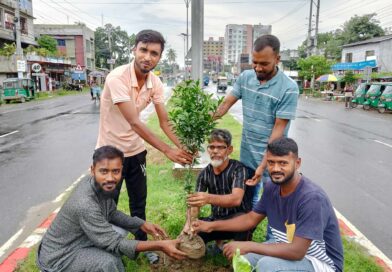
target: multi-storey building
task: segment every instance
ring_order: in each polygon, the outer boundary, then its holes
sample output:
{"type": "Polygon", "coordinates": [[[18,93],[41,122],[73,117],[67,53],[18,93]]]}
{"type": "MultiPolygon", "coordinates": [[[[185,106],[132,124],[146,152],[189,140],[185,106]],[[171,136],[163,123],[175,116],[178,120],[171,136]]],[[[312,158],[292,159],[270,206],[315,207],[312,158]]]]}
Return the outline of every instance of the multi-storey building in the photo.
{"type": "Polygon", "coordinates": [[[214,40],[214,39],[215,38],[211,37],[206,41],[204,41],[203,46],[203,56],[204,70],[219,72],[222,71],[223,64],[224,60],[224,38],[219,36],[218,40],[214,40]]]}
{"type": "Polygon", "coordinates": [[[18,1],[10,0],[0,0],[0,46],[2,46],[6,43],[11,43],[15,42],[15,13],[16,5],[19,1],[20,16],[20,20],[21,36],[22,47],[26,47],[31,44],[32,45],[36,44],[34,37],[33,13],[32,4],[32,0],[22,0],[18,1]]]}
{"type": "Polygon", "coordinates": [[[225,34],[224,57],[225,64],[234,65],[239,63],[242,54],[250,54],[252,50],[253,42],[260,36],[266,34],[271,34],[272,28],[270,25],[244,25],[230,24],[226,25],[225,34]]]}
{"type": "Polygon", "coordinates": [[[82,24],[66,25],[42,24],[34,24],[35,34],[38,37],[42,35],[49,35],[57,40],[57,48],[59,52],[61,52],[64,57],[70,60],[71,64],[79,68],[87,71],[91,71],[95,69],[95,50],[94,31],[82,24]]]}

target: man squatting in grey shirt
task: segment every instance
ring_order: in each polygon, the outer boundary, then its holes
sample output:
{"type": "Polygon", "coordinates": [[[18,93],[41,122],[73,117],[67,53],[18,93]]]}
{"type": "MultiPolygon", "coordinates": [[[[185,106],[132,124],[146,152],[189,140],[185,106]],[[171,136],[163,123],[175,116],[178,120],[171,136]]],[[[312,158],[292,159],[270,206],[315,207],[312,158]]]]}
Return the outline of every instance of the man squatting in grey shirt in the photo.
{"type": "Polygon", "coordinates": [[[113,146],[103,146],[95,150],[93,157],[93,164],[91,168],[91,178],[83,179],[60,210],[55,219],[44,236],[38,250],[37,263],[42,272],[78,271],[89,272],[97,271],[108,272],[125,271],[120,255],[125,255],[132,259],[135,258],[136,252],[151,251],[155,250],[162,251],[173,258],[184,259],[186,254],[175,248],[179,240],[139,241],[126,239],[125,230],[134,233],[140,229],[156,238],[167,239],[167,235],[161,227],[147,222],[137,217],[131,217],[117,210],[113,197],[116,193],[116,185],[121,180],[122,165],[124,157],[122,152],[113,146]]]}

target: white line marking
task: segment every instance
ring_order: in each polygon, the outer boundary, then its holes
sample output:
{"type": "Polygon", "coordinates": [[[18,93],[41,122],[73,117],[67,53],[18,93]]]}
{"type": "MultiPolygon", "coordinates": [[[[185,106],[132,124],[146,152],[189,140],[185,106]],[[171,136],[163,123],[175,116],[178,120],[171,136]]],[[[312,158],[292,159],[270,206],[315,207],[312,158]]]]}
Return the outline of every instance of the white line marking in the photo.
{"type": "Polygon", "coordinates": [[[22,233],[23,232],[23,228],[21,228],[18,232],[13,235],[1,248],[0,246],[0,257],[1,257],[5,254],[6,250],[8,250],[12,245],[18,238],[22,233]]]}
{"type": "Polygon", "coordinates": [[[85,177],[85,174],[82,174],[76,181],[71,184],[71,186],[70,186],[62,193],[53,200],[52,203],[57,203],[62,201],[64,197],[69,191],[73,190],[75,186],[79,183],[81,179],[85,177]]]}
{"type": "Polygon", "coordinates": [[[335,211],[337,218],[343,221],[350,229],[355,235],[354,240],[368,250],[369,254],[373,256],[377,257],[384,261],[387,266],[392,269],[392,261],[380,250],[368,239],[347,219],[339,212],[335,209],[335,211]]]}
{"type": "Polygon", "coordinates": [[[14,131],[13,131],[9,133],[1,135],[0,138],[8,136],[19,132],[18,130],[14,131]]]}
{"type": "Polygon", "coordinates": [[[378,143],[389,147],[392,148],[392,145],[382,142],[383,141],[373,140],[378,143]]]}

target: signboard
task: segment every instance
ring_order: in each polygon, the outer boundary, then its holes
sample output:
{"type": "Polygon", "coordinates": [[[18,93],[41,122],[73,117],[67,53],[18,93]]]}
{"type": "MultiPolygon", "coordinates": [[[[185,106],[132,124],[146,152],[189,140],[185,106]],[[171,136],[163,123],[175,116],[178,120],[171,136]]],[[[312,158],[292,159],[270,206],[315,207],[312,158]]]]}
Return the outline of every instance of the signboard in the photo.
{"type": "Polygon", "coordinates": [[[33,73],[30,75],[35,76],[45,76],[45,73],[33,73]]]}
{"type": "Polygon", "coordinates": [[[367,61],[356,62],[348,63],[338,63],[332,66],[332,70],[336,71],[339,70],[364,70],[365,67],[373,67],[371,68],[377,67],[377,63],[376,60],[369,60],[367,61]]]}
{"type": "Polygon", "coordinates": [[[115,59],[107,59],[107,64],[115,64],[115,59]]]}
{"type": "Polygon", "coordinates": [[[24,60],[17,60],[17,71],[20,72],[26,72],[26,61],[24,60]]]}
{"type": "Polygon", "coordinates": [[[82,71],[83,70],[81,66],[78,64],[76,68],[74,69],[78,71],[82,71]]]}
{"type": "Polygon", "coordinates": [[[366,81],[370,81],[371,79],[372,67],[365,67],[364,70],[364,78],[366,81]]]}
{"type": "Polygon", "coordinates": [[[31,68],[35,73],[39,73],[40,72],[42,68],[40,64],[38,63],[33,63],[31,68]]]}

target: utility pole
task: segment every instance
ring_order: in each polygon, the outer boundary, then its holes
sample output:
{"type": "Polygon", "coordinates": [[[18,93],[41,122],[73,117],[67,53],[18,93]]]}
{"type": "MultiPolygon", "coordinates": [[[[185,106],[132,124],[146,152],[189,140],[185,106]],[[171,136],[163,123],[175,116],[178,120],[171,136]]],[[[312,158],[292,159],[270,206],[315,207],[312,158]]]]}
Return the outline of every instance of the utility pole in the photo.
{"type": "MultiPolygon", "coordinates": [[[[21,37],[20,18],[20,5],[19,0],[16,0],[15,15],[14,19],[15,27],[15,31],[16,51],[16,60],[19,61],[23,61],[24,59],[23,52],[21,44],[21,37]]],[[[23,78],[23,72],[18,68],[18,79],[23,78]]]]}
{"type": "Polygon", "coordinates": [[[104,16],[102,12],[101,14],[101,21],[102,29],[104,26],[104,16]]]}
{"type": "MultiPolygon", "coordinates": [[[[185,58],[186,58],[187,55],[189,50],[189,24],[188,15],[189,5],[191,1],[192,0],[184,0],[186,7],[186,47],[185,58]]],[[[184,66],[185,72],[185,77],[186,81],[188,79],[188,75],[187,64],[186,59],[185,61],[185,68],[184,66]]]]}
{"type": "Polygon", "coordinates": [[[318,43],[318,39],[319,23],[320,7],[320,0],[317,0],[316,18],[315,35],[314,39],[314,43],[315,51],[316,55],[318,55],[318,49],[317,47],[318,43]]]}
{"type": "Polygon", "coordinates": [[[308,58],[311,54],[311,43],[312,25],[313,7],[313,0],[310,0],[310,10],[309,17],[308,28],[307,45],[307,56],[308,58]]]}
{"type": "Polygon", "coordinates": [[[192,31],[192,80],[200,80],[200,84],[203,76],[203,56],[204,22],[204,0],[198,0],[196,1],[192,1],[192,19],[191,23],[192,31]]]}
{"type": "Polygon", "coordinates": [[[111,30],[112,32],[111,25],[108,29],[108,40],[109,48],[110,64],[110,71],[114,70],[113,69],[112,51],[111,35],[111,30]]]}

